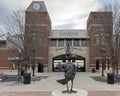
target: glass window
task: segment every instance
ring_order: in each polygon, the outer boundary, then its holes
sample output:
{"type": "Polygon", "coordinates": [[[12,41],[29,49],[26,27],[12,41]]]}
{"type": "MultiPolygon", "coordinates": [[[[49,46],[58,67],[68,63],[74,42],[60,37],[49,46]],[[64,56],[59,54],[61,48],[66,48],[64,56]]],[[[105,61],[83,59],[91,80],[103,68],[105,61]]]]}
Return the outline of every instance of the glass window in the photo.
{"type": "Polygon", "coordinates": [[[40,22],[40,24],[44,24],[45,22],[45,20],[43,19],[39,19],[38,25],[40,22]]]}
{"type": "Polygon", "coordinates": [[[42,37],[40,36],[33,35],[32,38],[32,43],[34,44],[43,42],[42,41],[42,37]]]}
{"type": "Polygon", "coordinates": [[[50,46],[57,46],[57,40],[56,39],[52,39],[51,41],[50,39],[50,46]]]}
{"type": "Polygon", "coordinates": [[[81,39],[81,46],[88,46],[88,40],[86,39],[81,39]]]}
{"type": "Polygon", "coordinates": [[[42,37],[40,36],[38,36],[38,43],[42,43],[42,37]]]}
{"type": "Polygon", "coordinates": [[[64,46],[64,39],[59,39],[58,42],[58,46],[64,46]]]}
{"type": "Polygon", "coordinates": [[[34,45],[37,41],[37,38],[34,34],[32,37],[32,42],[34,45]]]}
{"type": "Polygon", "coordinates": [[[95,44],[98,45],[99,45],[100,39],[99,41],[99,36],[96,36],[95,39],[95,44]]]}
{"type": "Polygon", "coordinates": [[[102,35],[101,38],[101,44],[103,44],[103,46],[106,42],[106,36],[102,35]]]}
{"type": "Polygon", "coordinates": [[[73,42],[74,46],[79,46],[79,39],[74,39],[73,42]]]}
{"type": "Polygon", "coordinates": [[[72,39],[66,39],[66,47],[69,43],[69,46],[72,46],[72,39]]]}

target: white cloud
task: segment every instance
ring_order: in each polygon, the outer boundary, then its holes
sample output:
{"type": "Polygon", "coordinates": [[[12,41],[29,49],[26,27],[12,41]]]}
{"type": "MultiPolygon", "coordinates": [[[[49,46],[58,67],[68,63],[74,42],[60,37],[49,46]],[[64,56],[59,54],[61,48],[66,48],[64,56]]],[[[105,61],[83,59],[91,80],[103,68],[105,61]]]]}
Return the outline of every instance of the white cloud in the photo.
{"type": "Polygon", "coordinates": [[[18,10],[28,8],[26,7],[30,5],[29,4],[34,0],[4,0],[0,1],[0,2],[4,2],[5,6],[9,9],[8,10],[12,11],[13,10],[18,10]]]}
{"type": "Polygon", "coordinates": [[[53,27],[57,26],[67,24],[69,23],[73,25],[73,27],[71,28],[76,29],[76,28],[79,29],[84,28],[85,30],[86,26],[86,20],[84,18],[88,17],[88,16],[91,10],[92,11],[96,11],[98,8],[98,3],[96,1],[98,0],[46,0],[45,3],[46,1],[47,8],[49,13],[52,20],[52,26],[55,26],[53,27]],[[80,26],[78,28],[78,25],[82,25],[80,26]],[[83,17],[84,16],[86,17],[83,17]]]}
{"type": "Polygon", "coordinates": [[[87,22],[87,18],[81,18],[83,19],[76,20],[73,25],[73,29],[86,29],[87,22]]]}
{"type": "MultiPolygon", "coordinates": [[[[67,25],[71,24],[72,26],[71,28],[75,29],[79,29],[84,28],[85,30],[86,26],[86,18],[88,18],[88,16],[91,11],[95,11],[97,10],[99,5],[97,1],[99,0],[44,0],[48,11],[51,19],[52,20],[52,24],[53,28],[55,28],[62,25],[66,25],[67,23],[67,25]]],[[[1,0],[0,2],[4,2],[4,3],[6,7],[9,11],[21,9],[27,10],[26,9],[30,4],[33,0],[1,0]]]]}

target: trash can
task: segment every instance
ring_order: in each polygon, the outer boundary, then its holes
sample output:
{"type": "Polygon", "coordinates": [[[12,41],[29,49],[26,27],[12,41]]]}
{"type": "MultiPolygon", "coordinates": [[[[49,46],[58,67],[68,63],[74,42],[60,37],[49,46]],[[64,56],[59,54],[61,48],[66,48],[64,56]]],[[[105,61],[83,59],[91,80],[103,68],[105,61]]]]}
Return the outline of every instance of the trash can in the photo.
{"type": "Polygon", "coordinates": [[[114,84],[114,73],[107,73],[107,83],[110,84],[114,84]]]}
{"type": "Polygon", "coordinates": [[[96,72],[95,68],[92,68],[92,73],[95,73],[96,72]]]}
{"type": "Polygon", "coordinates": [[[43,64],[38,64],[38,72],[43,72],[43,64]]]}
{"type": "Polygon", "coordinates": [[[23,83],[26,84],[30,84],[31,82],[31,73],[24,73],[23,78],[23,83]]]}

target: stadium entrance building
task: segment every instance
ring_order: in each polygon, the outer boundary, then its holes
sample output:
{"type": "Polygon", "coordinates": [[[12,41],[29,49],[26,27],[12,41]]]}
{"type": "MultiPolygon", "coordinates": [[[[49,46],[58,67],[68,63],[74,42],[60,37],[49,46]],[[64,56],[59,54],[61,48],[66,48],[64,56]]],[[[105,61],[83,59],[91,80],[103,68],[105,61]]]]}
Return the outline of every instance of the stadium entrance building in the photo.
{"type": "Polygon", "coordinates": [[[49,59],[50,69],[52,69],[52,71],[60,71],[60,65],[65,63],[66,61],[66,53],[65,55],[66,49],[66,45],[69,44],[71,49],[72,55],[73,53],[73,58],[72,63],[73,61],[76,65],[78,69],[78,71],[82,71],[84,72],[88,69],[90,68],[88,68],[89,62],[89,50],[88,43],[89,39],[88,32],[85,30],[51,30],[49,38],[50,42],[49,49],[49,59]]]}
{"type": "MultiPolygon", "coordinates": [[[[74,62],[76,64],[78,72],[79,71],[83,71],[83,72],[91,70],[91,68],[93,68],[97,67],[98,70],[100,66],[101,67],[102,67],[101,60],[102,62],[101,49],[104,48],[106,49],[106,53],[109,53],[109,49],[107,49],[106,44],[107,35],[105,27],[103,25],[102,21],[104,20],[105,22],[109,21],[109,23],[107,27],[109,28],[109,32],[112,32],[112,12],[91,12],[88,18],[87,25],[87,29],[85,30],[52,30],[51,27],[51,20],[47,11],[47,9],[43,1],[33,1],[28,8],[27,7],[25,14],[26,12],[25,29],[25,39],[26,39],[28,35],[34,35],[34,38],[39,39],[39,48],[41,49],[36,49],[38,53],[37,56],[44,65],[44,69],[50,71],[60,71],[60,65],[65,63],[66,61],[66,55],[65,57],[66,49],[66,45],[69,44],[73,55],[74,55],[74,59],[71,61],[74,62]]],[[[106,54],[106,59],[107,57],[109,62],[109,56],[108,58],[106,54]]]]}
{"type": "Polygon", "coordinates": [[[45,67],[45,70],[54,71],[60,71],[60,65],[65,63],[66,61],[66,45],[69,44],[73,55],[74,55],[74,59],[71,61],[75,63],[78,69],[78,71],[82,71],[84,72],[88,70],[89,70],[89,46],[88,44],[89,40],[89,36],[87,30],[52,30],[51,27],[51,20],[48,13],[45,5],[43,1],[33,1],[27,9],[26,12],[25,32],[25,36],[26,38],[29,34],[30,35],[34,34],[34,38],[38,38],[36,37],[40,36],[41,42],[38,43],[42,43],[40,45],[40,50],[37,49],[38,54],[39,53],[37,57],[41,58],[40,62],[41,61],[42,61],[45,67]]]}
{"type": "MultiPolygon", "coordinates": [[[[34,51],[37,53],[34,58],[37,62],[35,63],[41,62],[44,66],[44,71],[54,71],[52,72],[60,71],[60,65],[65,63],[66,62],[66,45],[69,44],[71,49],[72,55],[73,53],[73,58],[72,62],[74,62],[75,63],[77,67],[77,71],[82,72],[90,71],[93,68],[99,69],[102,68],[102,64],[101,62],[102,60],[101,49],[104,48],[106,49],[106,53],[109,54],[109,49],[107,49],[106,45],[106,39],[107,37],[106,30],[105,28],[109,27],[109,32],[112,32],[112,12],[91,12],[88,18],[87,23],[87,29],[85,30],[52,30],[51,27],[51,20],[48,13],[47,9],[43,1],[33,1],[28,7],[25,12],[25,35],[24,33],[25,45],[29,45],[29,43],[34,42],[34,51]],[[106,27],[103,26],[102,21],[108,22],[109,20],[109,26],[106,27]]],[[[0,67],[8,67],[9,63],[8,62],[4,62],[3,59],[0,59],[1,63],[0,62],[0,67]]],[[[109,61],[109,57],[106,55],[107,60],[108,62],[106,62],[106,68],[108,65],[108,69],[110,66],[109,61]]],[[[10,56],[3,56],[5,55],[1,56],[4,58],[8,57],[10,56]]],[[[3,52],[3,49],[0,49],[1,52],[3,52]]],[[[6,52],[9,51],[8,48],[6,52]]],[[[28,47],[29,48],[32,46],[28,47]]]]}

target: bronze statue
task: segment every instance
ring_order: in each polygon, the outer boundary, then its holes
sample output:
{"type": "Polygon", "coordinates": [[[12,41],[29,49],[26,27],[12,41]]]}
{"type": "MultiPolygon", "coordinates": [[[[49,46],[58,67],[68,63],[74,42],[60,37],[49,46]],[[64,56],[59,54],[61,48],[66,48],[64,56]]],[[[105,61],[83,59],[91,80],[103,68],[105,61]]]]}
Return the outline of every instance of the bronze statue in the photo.
{"type": "Polygon", "coordinates": [[[67,45],[66,54],[66,58],[68,61],[68,62],[62,65],[61,66],[61,70],[63,70],[65,74],[64,73],[65,78],[60,80],[57,80],[57,82],[63,85],[65,85],[66,83],[67,87],[67,91],[63,91],[64,94],[65,92],[70,93],[74,92],[74,93],[77,91],[73,91],[73,81],[75,77],[76,71],[76,65],[71,62],[72,58],[72,56],[69,45],[67,45]],[[69,89],[68,82],[71,81],[71,86],[69,89]]]}

